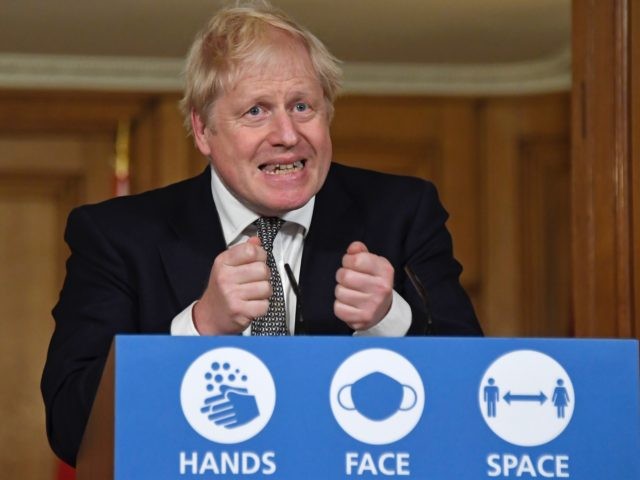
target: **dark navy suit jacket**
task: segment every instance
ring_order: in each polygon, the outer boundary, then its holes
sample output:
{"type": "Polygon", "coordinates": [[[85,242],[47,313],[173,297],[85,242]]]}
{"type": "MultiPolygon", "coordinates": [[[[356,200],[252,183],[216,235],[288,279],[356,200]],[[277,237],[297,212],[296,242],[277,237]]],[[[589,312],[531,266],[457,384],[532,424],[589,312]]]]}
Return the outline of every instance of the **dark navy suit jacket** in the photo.
{"type": "MultiPolygon", "coordinates": [[[[75,209],[69,216],[65,238],[71,250],[65,282],[53,314],[56,322],[41,385],[46,408],[48,436],[53,449],[66,462],[73,465],[113,336],[118,333],[168,333],[172,319],[204,292],[214,258],[226,248],[221,228],[211,193],[210,172],[208,167],[202,175],[179,183],[135,196],[119,198],[75,209]]],[[[306,334],[347,335],[353,332],[333,314],[335,276],[348,245],[355,240],[363,241],[371,252],[386,257],[395,268],[395,289],[410,304],[413,317],[409,335],[427,334],[427,310],[402,269],[407,263],[422,281],[429,295],[433,335],[482,335],[468,297],[459,283],[460,265],[453,259],[451,238],[444,225],[448,216],[439,201],[434,185],[419,179],[388,175],[347,167],[334,163],[321,190],[317,195],[310,229],[305,240],[300,276],[306,334]]]]}

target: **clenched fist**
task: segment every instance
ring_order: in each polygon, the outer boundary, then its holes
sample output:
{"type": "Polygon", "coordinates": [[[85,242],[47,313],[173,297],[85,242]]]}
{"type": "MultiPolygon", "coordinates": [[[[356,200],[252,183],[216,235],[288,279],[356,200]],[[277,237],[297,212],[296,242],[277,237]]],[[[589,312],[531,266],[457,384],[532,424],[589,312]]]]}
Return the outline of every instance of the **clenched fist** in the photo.
{"type": "Polygon", "coordinates": [[[266,263],[267,255],[260,243],[259,237],[251,237],[248,241],[232,246],[216,257],[211,270],[208,285],[201,299],[194,305],[193,312],[194,323],[199,333],[205,335],[237,334],[245,330],[254,318],[266,314],[269,304],[268,300],[272,292],[270,281],[270,270],[266,263]]]}
{"type": "Polygon", "coordinates": [[[342,260],[342,267],[336,272],[336,281],[334,309],[335,315],[355,330],[365,330],[371,328],[383,319],[391,308],[393,293],[394,268],[386,258],[370,253],[364,243],[356,241],[350,244],[342,260]]]}

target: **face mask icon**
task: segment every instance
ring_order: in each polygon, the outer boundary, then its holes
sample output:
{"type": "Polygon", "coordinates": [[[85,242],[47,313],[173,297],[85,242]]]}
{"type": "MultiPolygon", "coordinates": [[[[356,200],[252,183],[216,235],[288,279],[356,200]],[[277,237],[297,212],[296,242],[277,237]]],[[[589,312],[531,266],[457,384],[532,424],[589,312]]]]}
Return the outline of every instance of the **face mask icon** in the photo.
{"type": "Polygon", "coordinates": [[[372,372],[353,383],[342,386],[338,392],[337,399],[340,406],[346,410],[356,410],[362,415],[371,420],[378,421],[385,420],[399,411],[409,411],[416,405],[417,399],[416,391],[411,386],[402,384],[393,378],[381,372],[372,372]]]}

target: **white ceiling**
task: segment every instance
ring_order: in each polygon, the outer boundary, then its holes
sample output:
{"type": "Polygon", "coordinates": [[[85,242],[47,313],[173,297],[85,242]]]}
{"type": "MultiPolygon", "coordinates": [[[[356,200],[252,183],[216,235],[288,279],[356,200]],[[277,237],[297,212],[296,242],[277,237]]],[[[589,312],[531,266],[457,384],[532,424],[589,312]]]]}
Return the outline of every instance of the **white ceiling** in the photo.
{"type": "MultiPolygon", "coordinates": [[[[413,93],[488,94],[521,93],[566,90],[570,82],[570,34],[571,0],[271,0],[315,33],[345,65],[345,90],[366,93],[413,93]]],[[[181,90],[180,72],[183,58],[195,34],[224,0],[0,0],[0,87],[19,88],[88,88],[162,90],[181,90]]]]}
{"type": "MultiPolygon", "coordinates": [[[[533,60],[554,55],[566,48],[570,40],[570,0],[273,0],[274,4],[280,6],[319,36],[338,57],[348,62],[482,64],[533,60]]],[[[2,0],[0,7],[0,53],[65,54],[89,56],[182,57],[195,33],[222,2],[218,0],[2,0]]]]}

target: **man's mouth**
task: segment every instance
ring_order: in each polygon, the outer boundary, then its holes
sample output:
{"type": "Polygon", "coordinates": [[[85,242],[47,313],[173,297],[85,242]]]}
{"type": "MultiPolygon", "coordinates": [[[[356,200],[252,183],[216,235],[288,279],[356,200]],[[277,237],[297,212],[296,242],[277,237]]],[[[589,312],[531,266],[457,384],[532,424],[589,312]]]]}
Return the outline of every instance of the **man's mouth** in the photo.
{"type": "Polygon", "coordinates": [[[264,164],[259,167],[261,171],[268,174],[277,175],[289,174],[302,169],[305,166],[306,160],[302,159],[304,160],[299,160],[292,163],[284,164],[264,164]]]}

